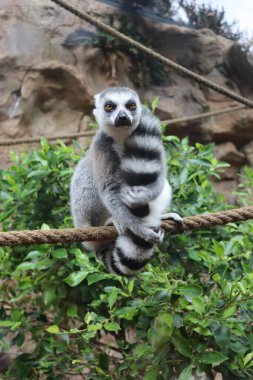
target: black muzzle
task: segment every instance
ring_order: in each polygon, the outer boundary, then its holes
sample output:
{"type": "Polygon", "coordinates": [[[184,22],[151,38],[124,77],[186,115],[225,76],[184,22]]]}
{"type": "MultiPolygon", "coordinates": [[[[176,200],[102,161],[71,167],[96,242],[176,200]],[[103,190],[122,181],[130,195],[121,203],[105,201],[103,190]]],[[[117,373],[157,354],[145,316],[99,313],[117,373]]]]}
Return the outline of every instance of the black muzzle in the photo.
{"type": "Polygon", "coordinates": [[[131,121],[127,114],[123,111],[120,111],[115,120],[115,127],[128,127],[132,125],[131,121]]]}

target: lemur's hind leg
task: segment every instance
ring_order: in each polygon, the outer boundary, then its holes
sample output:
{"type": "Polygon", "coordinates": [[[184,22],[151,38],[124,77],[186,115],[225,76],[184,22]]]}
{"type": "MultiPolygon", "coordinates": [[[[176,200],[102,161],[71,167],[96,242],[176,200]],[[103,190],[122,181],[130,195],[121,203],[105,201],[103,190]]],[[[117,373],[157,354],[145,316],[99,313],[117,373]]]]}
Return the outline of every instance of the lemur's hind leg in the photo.
{"type": "Polygon", "coordinates": [[[178,224],[181,225],[183,224],[183,220],[181,216],[179,214],[175,213],[166,213],[161,216],[161,220],[170,220],[174,221],[178,224]]]}

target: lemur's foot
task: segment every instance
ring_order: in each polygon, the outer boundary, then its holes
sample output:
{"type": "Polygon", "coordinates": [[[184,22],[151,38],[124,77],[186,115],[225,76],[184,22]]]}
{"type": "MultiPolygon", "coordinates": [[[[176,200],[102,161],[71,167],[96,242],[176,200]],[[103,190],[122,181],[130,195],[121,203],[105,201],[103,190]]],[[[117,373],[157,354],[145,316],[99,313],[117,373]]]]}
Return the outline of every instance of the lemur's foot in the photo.
{"type": "Polygon", "coordinates": [[[175,213],[166,213],[161,216],[161,220],[170,220],[174,221],[178,224],[181,225],[183,224],[183,220],[181,216],[179,214],[175,213]]]}
{"type": "Polygon", "coordinates": [[[124,227],[119,224],[113,217],[109,217],[106,221],[104,225],[107,226],[114,226],[116,229],[118,233],[118,234],[122,234],[124,231],[124,227]]]}
{"type": "Polygon", "coordinates": [[[154,228],[154,231],[157,232],[157,233],[159,237],[159,241],[157,241],[157,243],[161,243],[163,241],[164,237],[165,234],[163,229],[159,227],[158,228],[154,228]]]}
{"type": "Polygon", "coordinates": [[[114,226],[115,225],[115,221],[113,217],[109,217],[106,221],[104,225],[107,226],[114,226]]]}

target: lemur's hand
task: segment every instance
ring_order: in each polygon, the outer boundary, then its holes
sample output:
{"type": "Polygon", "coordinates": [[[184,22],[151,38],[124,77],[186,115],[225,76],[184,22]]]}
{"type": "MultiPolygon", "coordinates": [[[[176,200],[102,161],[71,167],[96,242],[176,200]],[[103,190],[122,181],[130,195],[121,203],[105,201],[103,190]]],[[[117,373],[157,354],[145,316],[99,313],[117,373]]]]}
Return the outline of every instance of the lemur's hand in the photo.
{"type": "Polygon", "coordinates": [[[121,196],[122,202],[126,205],[131,208],[144,205],[148,203],[150,201],[149,196],[150,198],[149,192],[146,187],[142,186],[138,186],[126,187],[126,186],[121,189],[121,196]]]}
{"type": "MultiPolygon", "coordinates": [[[[155,244],[162,242],[164,237],[164,233],[162,229],[159,227],[151,226],[141,220],[137,218],[126,224],[116,221],[114,218],[110,217],[105,223],[106,226],[114,225],[114,226],[119,234],[125,233],[124,232],[128,229],[129,229],[136,235],[140,237],[150,243],[155,244]]],[[[126,223],[127,219],[126,217],[125,221],[126,223]]]]}
{"type": "Polygon", "coordinates": [[[135,224],[131,226],[129,226],[129,229],[135,234],[148,242],[152,244],[157,244],[162,242],[164,237],[164,233],[162,229],[158,227],[151,226],[146,223],[141,222],[135,224]]]}

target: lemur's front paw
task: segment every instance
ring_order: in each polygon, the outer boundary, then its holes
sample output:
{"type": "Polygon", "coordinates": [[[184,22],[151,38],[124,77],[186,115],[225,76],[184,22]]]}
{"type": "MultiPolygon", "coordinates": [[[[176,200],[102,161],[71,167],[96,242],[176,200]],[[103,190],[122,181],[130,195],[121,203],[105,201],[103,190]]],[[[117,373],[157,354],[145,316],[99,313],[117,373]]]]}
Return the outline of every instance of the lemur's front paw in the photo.
{"type": "Polygon", "coordinates": [[[106,220],[105,225],[106,226],[114,226],[116,229],[118,233],[118,234],[122,234],[126,229],[126,227],[122,225],[112,217],[110,217],[106,220]]]}
{"type": "Polygon", "coordinates": [[[179,214],[175,213],[166,213],[161,216],[161,220],[170,220],[174,221],[180,225],[184,224],[183,223],[183,220],[181,216],[179,214]]]}
{"type": "Polygon", "coordinates": [[[147,189],[143,186],[134,186],[130,187],[124,187],[121,191],[121,198],[124,204],[131,208],[143,205],[149,202],[147,189]]]}
{"type": "Polygon", "coordinates": [[[141,223],[143,224],[133,226],[131,229],[135,234],[148,242],[152,244],[157,244],[162,242],[164,237],[164,233],[162,229],[159,227],[154,227],[141,223]]]}

